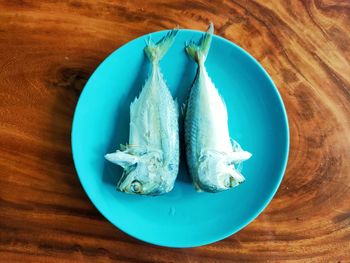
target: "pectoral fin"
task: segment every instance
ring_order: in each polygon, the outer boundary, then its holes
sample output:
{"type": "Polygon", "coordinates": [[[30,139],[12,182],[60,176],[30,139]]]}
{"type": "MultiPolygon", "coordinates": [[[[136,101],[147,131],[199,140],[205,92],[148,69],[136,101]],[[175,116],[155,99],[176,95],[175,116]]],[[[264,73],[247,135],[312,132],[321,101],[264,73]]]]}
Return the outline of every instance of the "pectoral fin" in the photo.
{"type": "Polygon", "coordinates": [[[139,157],[134,155],[129,154],[121,151],[116,151],[116,152],[108,154],[105,155],[105,158],[109,161],[118,165],[119,165],[125,169],[126,168],[136,163],[137,162],[139,157]]]}
{"type": "Polygon", "coordinates": [[[234,163],[237,164],[249,159],[252,155],[250,152],[246,151],[243,150],[239,144],[239,143],[232,139],[231,138],[232,150],[233,150],[229,155],[229,160],[234,163]]]}
{"type": "Polygon", "coordinates": [[[229,158],[231,162],[235,163],[239,163],[249,159],[252,155],[250,152],[244,151],[239,151],[237,152],[233,152],[229,154],[229,158]]]}

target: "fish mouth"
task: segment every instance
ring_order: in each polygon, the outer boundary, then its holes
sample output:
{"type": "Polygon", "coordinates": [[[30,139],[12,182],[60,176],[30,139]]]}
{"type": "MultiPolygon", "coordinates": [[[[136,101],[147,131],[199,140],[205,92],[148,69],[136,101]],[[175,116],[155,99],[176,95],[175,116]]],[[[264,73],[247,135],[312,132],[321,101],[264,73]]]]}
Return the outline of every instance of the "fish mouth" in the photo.
{"type": "MultiPolygon", "coordinates": [[[[124,188],[122,188],[118,187],[117,190],[124,193],[135,195],[153,196],[157,196],[165,194],[169,192],[170,191],[166,191],[163,187],[159,186],[154,187],[153,189],[143,190],[141,187],[139,188],[136,187],[131,185],[124,188]]],[[[134,184],[135,182],[131,183],[134,184]]]]}
{"type": "Polygon", "coordinates": [[[125,171],[124,171],[120,179],[118,180],[116,188],[117,188],[117,190],[122,192],[124,191],[121,187],[121,186],[126,179],[128,175],[125,171]]]}
{"type": "Polygon", "coordinates": [[[216,184],[213,183],[203,182],[198,177],[195,181],[198,188],[199,188],[198,191],[203,191],[207,192],[214,193],[220,192],[225,190],[228,188],[225,188],[221,187],[216,184]]]}
{"type": "Polygon", "coordinates": [[[130,175],[135,171],[137,167],[137,163],[136,163],[132,165],[131,165],[126,168],[124,168],[122,175],[117,184],[117,190],[120,191],[124,192],[124,190],[129,182],[131,178],[131,176],[130,175]]]}
{"type": "MultiPolygon", "coordinates": [[[[129,173],[125,171],[117,184],[117,191],[130,194],[155,196],[160,195],[167,193],[172,190],[172,189],[166,181],[159,179],[154,179],[153,182],[149,182],[149,177],[146,181],[144,177],[142,181],[137,175],[133,174],[133,172],[129,173]]],[[[156,178],[161,178],[160,174],[158,177],[156,178]]]]}
{"type": "Polygon", "coordinates": [[[245,177],[238,171],[235,169],[233,169],[232,173],[230,175],[230,186],[231,188],[237,186],[241,184],[245,181],[245,177]]]}
{"type": "Polygon", "coordinates": [[[245,179],[238,171],[234,170],[234,171],[229,173],[225,173],[225,177],[220,180],[216,181],[203,180],[197,177],[195,180],[195,182],[199,189],[200,190],[213,193],[221,192],[235,187],[241,184],[245,181],[245,179]]]}
{"type": "Polygon", "coordinates": [[[235,178],[231,176],[230,175],[230,180],[229,178],[230,184],[229,188],[232,188],[237,186],[241,184],[245,181],[244,177],[243,180],[235,178]]]}

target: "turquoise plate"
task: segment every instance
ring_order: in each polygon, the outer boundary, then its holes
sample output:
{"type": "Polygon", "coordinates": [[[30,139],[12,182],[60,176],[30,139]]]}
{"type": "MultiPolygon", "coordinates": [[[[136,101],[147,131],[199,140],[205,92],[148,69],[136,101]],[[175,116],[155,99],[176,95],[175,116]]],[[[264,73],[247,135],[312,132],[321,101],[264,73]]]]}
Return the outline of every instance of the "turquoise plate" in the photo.
{"type": "MultiPolygon", "coordinates": [[[[157,245],[172,247],[192,247],[208,244],[225,238],[242,229],[261,213],[273,197],[281,182],[286,166],[289,148],[289,133],[286,112],[281,98],[272,80],[263,68],[254,58],[241,48],[222,37],[214,36],[206,63],[207,71],[227,104],[230,134],[236,140],[247,150],[253,154],[252,158],[244,163],[243,173],[247,181],[238,187],[221,193],[196,193],[182,160],[179,175],[173,191],[163,196],[153,197],[130,195],[116,191],[116,184],[122,173],[121,168],[106,161],[104,155],[117,149],[119,144],[128,142],[129,122],[129,105],[139,93],[148,74],[150,66],[143,52],[147,35],[129,42],[108,56],[92,75],[80,96],[75,112],[72,130],[72,146],[74,162],[82,185],[90,199],[97,208],[112,224],[133,237],[157,245]]],[[[184,42],[190,40],[199,40],[203,32],[188,30],[179,30],[174,44],[161,62],[161,68],[173,96],[182,104],[189,90],[196,73],[196,65],[185,55],[184,42]]],[[[167,30],[150,34],[153,40],[157,41],[165,35],[167,30]]]]}

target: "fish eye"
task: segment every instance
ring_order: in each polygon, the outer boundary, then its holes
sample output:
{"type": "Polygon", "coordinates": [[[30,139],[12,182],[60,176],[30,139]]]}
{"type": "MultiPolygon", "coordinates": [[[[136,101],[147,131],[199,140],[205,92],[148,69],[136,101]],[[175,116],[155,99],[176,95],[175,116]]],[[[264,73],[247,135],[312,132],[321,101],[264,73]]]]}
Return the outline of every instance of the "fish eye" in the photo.
{"type": "Polygon", "coordinates": [[[142,190],[142,185],[139,181],[135,180],[131,183],[130,187],[131,191],[135,193],[140,193],[142,190]]]}

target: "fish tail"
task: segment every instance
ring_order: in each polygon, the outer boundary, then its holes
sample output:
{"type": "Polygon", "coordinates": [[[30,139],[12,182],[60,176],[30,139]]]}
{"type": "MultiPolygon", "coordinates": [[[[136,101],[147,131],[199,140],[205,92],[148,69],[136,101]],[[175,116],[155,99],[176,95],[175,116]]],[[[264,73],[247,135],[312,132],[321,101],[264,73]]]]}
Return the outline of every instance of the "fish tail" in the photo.
{"type": "Polygon", "coordinates": [[[186,47],[185,48],[188,55],[194,60],[198,63],[204,63],[206,59],[211,43],[212,37],[214,31],[214,27],[212,22],[210,22],[207,32],[204,34],[199,45],[195,44],[192,40],[190,43],[186,43],[186,47]]]}
{"type": "Polygon", "coordinates": [[[169,31],[167,35],[161,39],[158,43],[154,43],[149,37],[146,41],[146,46],[144,50],[147,56],[152,63],[158,63],[172,45],[175,39],[178,29],[174,29],[170,31],[169,31]]]}

